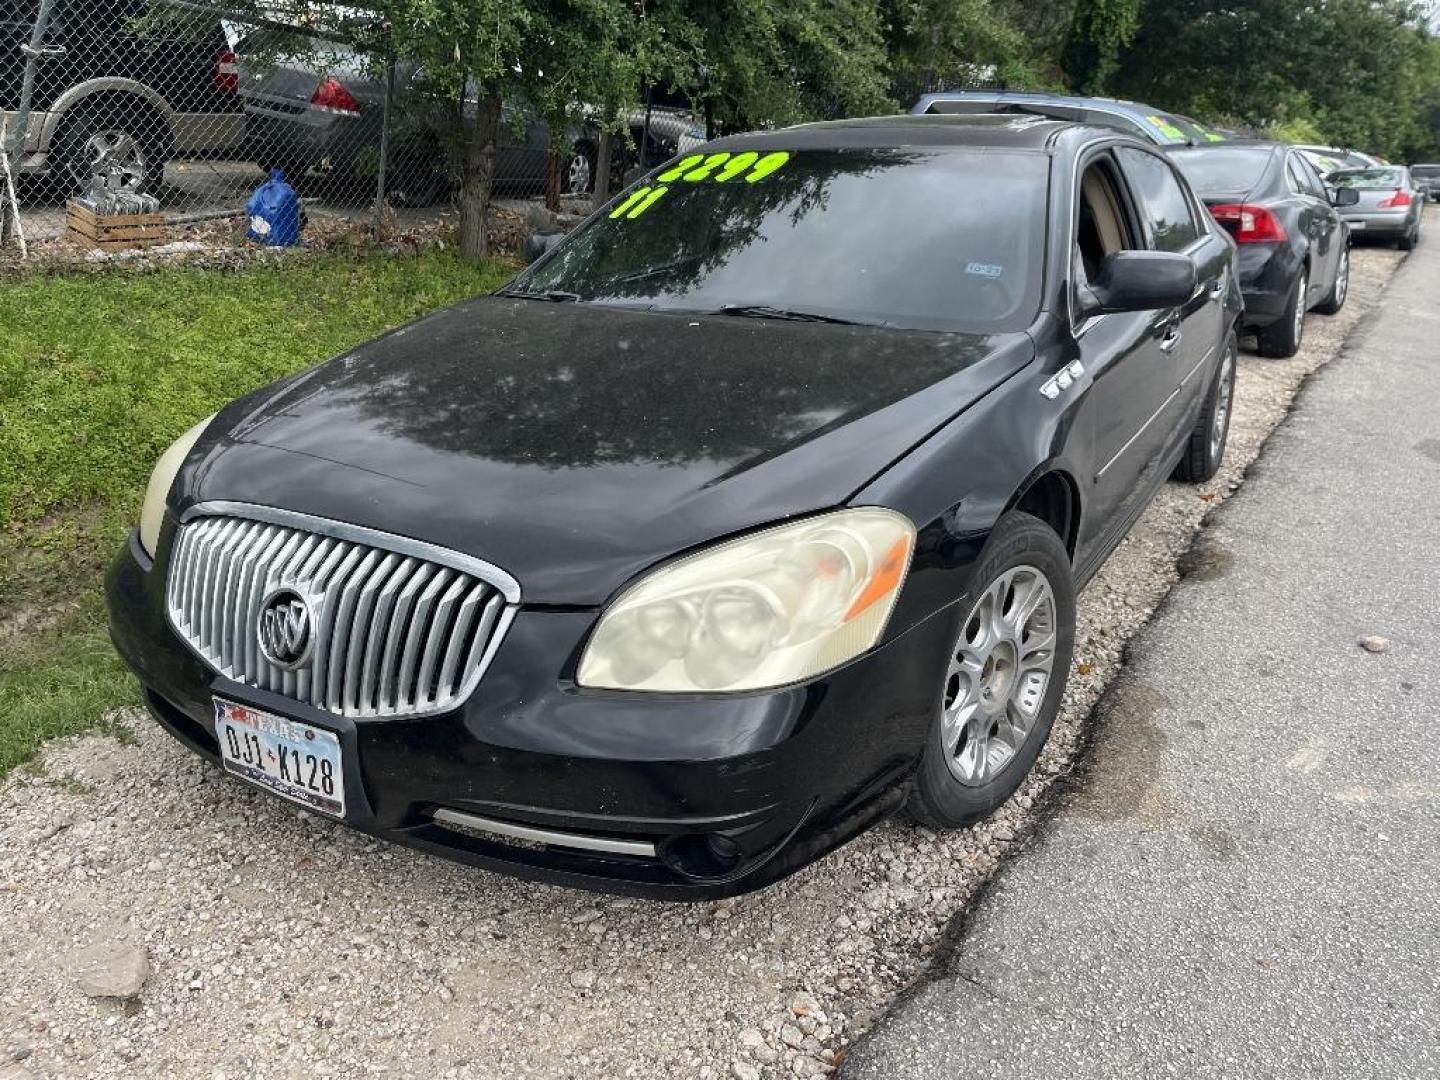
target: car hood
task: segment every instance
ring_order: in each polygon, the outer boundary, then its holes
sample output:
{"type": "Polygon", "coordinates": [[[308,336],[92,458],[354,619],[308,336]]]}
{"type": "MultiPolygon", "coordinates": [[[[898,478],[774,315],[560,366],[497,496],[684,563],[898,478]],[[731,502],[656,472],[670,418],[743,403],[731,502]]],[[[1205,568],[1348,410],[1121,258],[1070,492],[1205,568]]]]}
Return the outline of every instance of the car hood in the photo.
{"type": "Polygon", "coordinates": [[[442,311],[228,406],[195,447],[180,474],[178,506],[221,500],[273,506],[413,537],[490,561],[518,579],[525,603],[586,606],[601,603],[636,573],[663,558],[731,533],[839,504],[951,417],[1030,361],[1034,345],[1023,333],[997,337],[641,311],[484,296],[442,311]]]}

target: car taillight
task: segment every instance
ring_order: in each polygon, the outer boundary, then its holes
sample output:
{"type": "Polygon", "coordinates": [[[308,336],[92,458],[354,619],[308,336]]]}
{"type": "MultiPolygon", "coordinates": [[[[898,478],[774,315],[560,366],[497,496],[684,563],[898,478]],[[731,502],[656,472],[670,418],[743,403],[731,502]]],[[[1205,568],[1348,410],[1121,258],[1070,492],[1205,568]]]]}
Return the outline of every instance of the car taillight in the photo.
{"type": "Polygon", "coordinates": [[[312,95],[310,105],[315,108],[328,112],[351,116],[359,116],[360,108],[358,101],[343,85],[333,78],[328,78],[321,82],[312,95]]]}
{"type": "Polygon", "coordinates": [[[1396,190],[1392,196],[1383,200],[1378,204],[1380,209],[1397,208],[1409,206],[1412,200],[1408,192],[1401,190],[1396,190]]]}
{"type": "Polygon", "coordinates": [[[1227,204],[1209,207],[1212,216],[1230,231],[1237,243],[1284,242],[1288,236],[1276,215],[1265,207],[1249,204],[1227,204]]]}
{"type": "Polygon", "coordinates": [[[228,93],[234,93],[238,86],[238,65],[236,53],[226,50],[218,53],[215,60],[215,67],[213,75],[213,85],[216,90],[228,93]]]}

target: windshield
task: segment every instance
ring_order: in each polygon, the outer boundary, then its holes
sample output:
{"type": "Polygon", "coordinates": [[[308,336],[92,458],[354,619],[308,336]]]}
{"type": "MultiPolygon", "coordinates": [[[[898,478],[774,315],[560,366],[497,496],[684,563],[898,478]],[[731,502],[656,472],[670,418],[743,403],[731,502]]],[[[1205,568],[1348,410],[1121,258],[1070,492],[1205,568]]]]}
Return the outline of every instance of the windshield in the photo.
{"type": "Polygon", "coordinates": [[[1369,168],[1338,171],[1330,173],[1325,180],[1333,186],[1340,188],[1373,189],[1394,189],[1404,186],[1403,172],[1398,168],[1369,168]]]}
{"type": "Polygon", "coordinates": [[[887,148],[695,155],[661,168],[613,203],[505,290],[590,302],[669,310],[750,314],[759,317],[809,316],[914,329],[991,332],[1024,329],[1039,311],[1049,158],[1041,154],[887,148]]]}
{"type": "Polygon", "coordinates": [[[1210,131],[1189,118],[1176,115],[1156,112],[1145,115],[1144,123],[1160,144],[1200,144],[1219,141],[1224,137],[1210,131]]]}
{"type": "Polygon", "coordinates": [[[1246,147],[1231,145],[1201,150],[1180,150],[1171,152],[1172,159],[1200,195],[1244,193],[1254,189],[1262,179],[1273,156],[1273,149],[1266,147],[1246,147]]]}

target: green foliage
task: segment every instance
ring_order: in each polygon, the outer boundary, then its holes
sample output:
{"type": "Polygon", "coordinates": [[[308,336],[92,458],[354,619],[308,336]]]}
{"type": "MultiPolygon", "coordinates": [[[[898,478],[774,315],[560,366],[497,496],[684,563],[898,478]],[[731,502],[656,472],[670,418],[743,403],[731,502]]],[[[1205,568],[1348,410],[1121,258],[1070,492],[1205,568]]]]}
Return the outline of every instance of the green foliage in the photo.
{"type": "Polygon", "coordinates": [[[1079,92],[1085,94],[1098,94],[1103,92],[1117,67],[1120,50],[1132,40],[1139,28],[1141,0],[1079,0],[1074,12],[1061,59],[1063,69],[1071,85],[1079,92]]]}
{"type": "Polygon", "coordinates": [[[1029,69],[1037,57],[1027,36],[1011,20],[1012,13],[1001,9],[991,0],[888,0],[884,4],[888,26],[888,46],[893,79],[898,87],[928,90],[956,87],[993,81],[1024,85],[1030,82],[1029,69]]]}
{"type": "Polygon", "coordinates": [[[167,269],[148,275],[114,274],[24,277],[4,283],[0,297],[0,414],[0,600],[0,776],[30,757],[43,739],[94,729],[110,709],[137,702],[136,687],[109,644],[100,589],[102,574],[136,518],[145,480],[155,458],[175,436],[231,398],[357,344],[393,326],[504,282],[515,268],[507,264],[468,265],[449,252],[415,258],[352,260],[332,257],[236,272],[167,269]]]}
{"type": "Polygon", "coordinates": [[[157,456],[175,436],[234,396],[336,353],[391,326],[501,283],[512,271],[508,265],[467,266],[449,252],[414,259],[320,260],[310,264],[230,272],[169,269],[146,275],[89,275],[23,278],[4,284],[0,303],[0,431],[0,526],[34,520],[58,505],[134,496],[157,456]]]}
{"type": "Polygon", "coordinates": [[[1274,124],[1266,131],[1269,137],[1280,141],[1296,144],[1325,144],[1327,140],[1325,134],[1311,117],[1295,116],[1274,124]]]}
{"type": "Polygon", "coordinates": [[[1440,90],[1440,59],[1421,7],[1406,0],[1251,0],[1241,3],[1212,0],[1145,0],[1136,34],[1121,54],[1110,88],[1175,111],[1206,117],[1224,115],[1259,129],[1303,132],[1320,142],[1351,146],[1392,157],[1401,157],[1427,142],[1433,147],[1438,133],[1428,113],[1440,90]]]}

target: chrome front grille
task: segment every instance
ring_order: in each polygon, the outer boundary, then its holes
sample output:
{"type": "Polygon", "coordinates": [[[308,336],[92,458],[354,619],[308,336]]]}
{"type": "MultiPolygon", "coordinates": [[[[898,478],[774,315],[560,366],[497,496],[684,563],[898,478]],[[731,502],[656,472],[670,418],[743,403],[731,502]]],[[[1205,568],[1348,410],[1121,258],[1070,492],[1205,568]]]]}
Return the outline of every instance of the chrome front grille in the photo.
{"type": "Polygon", "coordinates": [[[454,709],[472,693],[508,625],[519,591],[512,579],[486,564],[415,541],[266,508],[225,505],[230,512],[194,517],[179,527],[171,550],[166,604],[172,625],[207,663],[228,678],[347,717],[412,716],[454,709]],[[309,602],[314,648],[295,671],[272,663],[260,650],[257,622],[266,599],[282,588],[295,589],[309,602]]]}

